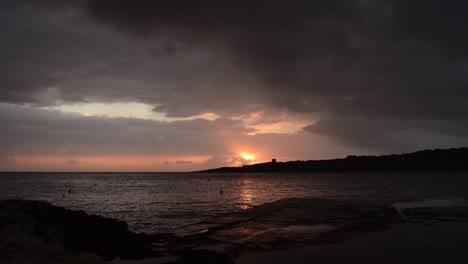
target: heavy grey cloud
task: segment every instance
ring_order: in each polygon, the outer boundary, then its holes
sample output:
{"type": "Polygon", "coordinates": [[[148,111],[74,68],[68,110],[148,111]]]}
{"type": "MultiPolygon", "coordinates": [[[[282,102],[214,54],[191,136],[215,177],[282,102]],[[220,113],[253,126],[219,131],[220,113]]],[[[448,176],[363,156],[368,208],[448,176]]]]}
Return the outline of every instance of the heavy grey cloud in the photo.
{"type": "Polygon", "coordinates": [[[423,1],[334,1],[215,1],[211,0],[197,1],[97,1],[88,2],[88,10],[97,20],[112,25],[122,31],[146,38],[171,39],[175,45],[203,48],[231,52],[232,60],[245,63],[267,80],[271,81],[269,88],[273,94],[283,86],[305,95],[350,95],[366,88],[399,90],[398,85],[411,84],[412,78],[421,79],[418,75],[429,70],[436,71],[463,59],[466,54],[466,37],[468,21],[462,13],[468,5],[462,1],[447,3],[435,0],[423,1]],[[392,83],[384,85],[381,78],[392,83]],[[356,87],[359,80],[362,87],[356,87]]]}
{"type": "Polygon", "coordinates": [[[368,119],[360,117],[346,117],[336,120],[337,117],[324,118],[312,125],[302,128],[305,132],[325,134],[333,138],[337,138],[342,144],[349,145],[358,145],[362,148],[370,149],[374,152],[394,153],[409,152],[421,149],[438,148],[450,148],[468,145],[468,139],[466,136],[468,129],[467,123],[463,124],[449,120],[422,120],[418,121],[412,120],[390,119],[368,119]]]}
{"type": "Polygon", "coordinates": [[[105,26],[99,25],[89,18],[82,6],[82,1],[72,1],[55,6],[53,1],[42,2],[32,1],[2,1],[0,25],[7,37],[0,44],[0,70],[2,77],[0,81],[0,101],[20,104],[31,103],[38,105],[53,105],[62,103],[85,102],[116,102],[137,101],[154,105],[157,111],[167,112],[169,116],[190,116],[205,112],[248,112],[251,107],[247,106],[239,109],[239,104],[249,105],[248,98],[257,94],[253,88],[258,82],[252,74],[236,68],[222,58],[204,50],[191,51],[171,56],[167,52],[167,45],[163,42],[131,39],[105,26]],[[217,100],[222,96],[227,100],[217,100]]]}
{"type": "Polygon", "coordinates": [[[1,101],[18,104],[52,105],[57,103],[135,101],[153,104],[156,110],[178,118],[212,111],[228,118],[260,110],[270,114],[269,120],[283,112],[304,116],[322,117],[318,123],[305,127],[303,131],[328,135],[347,145],[360,146],[378,151],[464,144],[467,120],[468,74],[468,19],[465,15],[468,5],[465,1],[418,0],[414,1],[393,0],[271,1],[252,0],[246,1],[201,0],[151,1],[98,0],[50,1],[2,1],[0,24],[7,38],[0,43],[1,101]]]}
{"type": "MultiPolygon", "coordinates": [[[[468,112],[465,100],[468,95],[467,83],[468,19],[464,14],[468,7],[465,1],[403,1],[395,0],[373,1],[358,0],[354,1],[195,1],[89,1],[87,6],[90,13],[95,19],[137,37],[171,39],[180,45],[226,52],[237,66],[248,67],[266,84],[262,88],[269,104],[295,112],[318,112],[326,116],[322,122],[303,129],[337,136],[352,144],[365,144],[366,138],[353,137],[353,123],[345,120],[356,120],[361,129],[380,135],[386,131],[373,130],[374,123],[385,123],[385,128],[396,124],[393,120],[409,125],[397,126],[404,131],[408,129],[417,130],[421,133],[440,133],[440,124],[449,127],[442,134],[455,137],[461,136],[468,112]]],[[[394,141],[381,139],[381,147],[394,145],[394,141]]],[[[401,136],[402,143],[408,141],[401,136]]]]}

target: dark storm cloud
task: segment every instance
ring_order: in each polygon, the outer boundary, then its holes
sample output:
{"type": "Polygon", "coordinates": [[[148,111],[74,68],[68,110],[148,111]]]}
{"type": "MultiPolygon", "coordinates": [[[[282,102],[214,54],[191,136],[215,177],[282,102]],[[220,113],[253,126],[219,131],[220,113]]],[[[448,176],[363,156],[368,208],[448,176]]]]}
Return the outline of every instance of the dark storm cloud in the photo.
{"type": "MultiPolygon", "coordinates": [[[[53,1],[11,1],[7,0],[1,2],[0,15],[0,25],[3,37],[0,43],[0,55],[1,59],[0,66],[0,100],[4,102],[21,103],[35,102],[48,104],[35,96],[47,89],[79,77],[78,69],[95,61],[102,57],[106,57],[105,49],[99,49],[99,41],[94,41],[90,36],[95,32],[83,32],[79,27],[89,25],[78,18],[80,13],[76,6],[71,4],[72,1],[54,1],[58,3],[53,5],[53,1]]],[[[79,93],[63,94],[63,101],[83,101],[79,93]]]]}
{"type": "Polygon", "coordinates": [[[468,145],[468,139],[465,137],[468,132],[468,123],[462,124],[448,120],[421,120],[417,121],[413,120],[389,119],[371,119],[360,117],[332,117],[322,119],[315,124],[302,128],[306,132],[324,134],[338,139],[341,143],[355,145],[359,144],[360,147],[379,152],[388,153],[408,152],[420,149],[437,148],[448,148],[468,145]]]}
{"type": "Polygon", "coordinates": [[[360,89],[351,80],[383,85],[377,82],[384,78],[396,78],[391,82],[392,89],[397,89],[396,85],[422,70],[431,70],[434,66],[426,62],[445,63],[461,60],[467,55],[468,33],[468,19],[464,14],[468,6],[465,1],[442,1],[436,0],[422,1],[376,1],[356,0],[308,1],[304,0],[290,1],[217,1],[213,0],[193,1],[184,0],[172,1],[89,0],[87,7],[91,15],[99,21],[113,26],[121,31],[148,38],[155,37],[165,41],[171,40],[174,46],[202,47],[209,49],[222,49],[232,53],[232,59],[250,66],[274,85],[283,86],[314,95],[341,95],[348,90],[352,93],[360,89]]]}
{"type": "MultiPolygon", "coordinates": [[[[195,1],[184,0],[172,1],[155,1],[89,0],[87,6],[89,13],[98,21],[134,36],[149,39],[169,40],[178,47],[213,50],[230,56],[233,63],[251,70],[266,84],[261,90],[269,105],[295,112],[317,112],[329,117],[304,129],[339,137],[352,144],[364,144],[369,137],[355,137],[351,131],[357,126],[366,134],[383,135],[385,131],[402,129],[441,133],[439,126],[449,126],[441,132],[450,136],[460,136],[465,127],[468,111],[465,101],[468,96],[468,18],[465,14],[468,10],[468,3],[464,1],[418,0],[414,1],[393,0],[315,1],[217,1],[213,0],[195,1]],[[375,122],[386,129],[373,129],[375,122]],[[399,120],[405,125],[395,124],[394,120],[399,120]],[[353,123],[345,120],[357,120],[361,122],[353,123]],[[395,125],[399,128],[391,129],[395,125]]],[[[381,144],[392,145],[394,140],[383,140],[381,144]]],[[[178,52],[175,45],[172,52],[178,52]]]]}
{"type": "Polygon", "coordinates": [[[200,50],[174,53],[171,40],[133,40],[108,27],[98,24],[87,15],[82,7],[85,1],[57,1],[56,6],[53,1],[18,1],[2,1],[0,12],[0,27],[5,37],[0,44],[0,101],[18,104],[55,105],[64,103],[85,102],[124,102],[133,101],[142,102],[156,106],[155,110],[165,112],[170,116],[191,116],[206,112],[215,112],[229,116],[235,112],[239,114],[250,111],[255,106],[250,106],[251,99],[255,97],[254,104],[263,100],[253,88],[259,86],[256,77],[244,70],[234,67],[221,56],[215,55],[209,51],[200,50]]]}
{"type": "Polygon", "coordinates": [[[468,107],[465,102],[468,97],[468,21],[466,1],[416,0],[412,1],[398,0],[265,1],[181,0],[165,1],[125,0],[39,1],[1,1],[0,25],[5,37],[0,44],[0,102],[31,103],[43,105],[86,101],[97,102],[136,101],[154,105],[156,110],[178,118],[211,111],[226,117],[262,110],[274,118],[285,112],[301,115],[322,116],[319,122],[306,127],[304,131],[328,135],[348,144],[378,149],[406,148],[405,142],[415,142],[415,148],[429,146],[428,141],[448,145],[463,142],[468,116],[468,107]]]}
{"type": "Polygon", "coordinates": [[[361,40],[362,34],[377,33],[362,17],[365,7],[350,1],[226,1],[203,0],[205,1],[90,1],[88,7],[91,15],[99,21],[109,24],[122,31],[148,38],[154,37],[165,41],[169,40],[175,45],[191,48],[202,48],[231,53],[231,60],[244,66],[249,66],[264,78],[279,85],[296,87],[300,84],[310,86],[310,79],[306,80],[312,66],[332,67],[338,69],[359,56],[361,51],[353,47],[352,38],[356,38],[356,42],[361,40]],[[330,65],[326,65],[328,60],[330,65]]]}

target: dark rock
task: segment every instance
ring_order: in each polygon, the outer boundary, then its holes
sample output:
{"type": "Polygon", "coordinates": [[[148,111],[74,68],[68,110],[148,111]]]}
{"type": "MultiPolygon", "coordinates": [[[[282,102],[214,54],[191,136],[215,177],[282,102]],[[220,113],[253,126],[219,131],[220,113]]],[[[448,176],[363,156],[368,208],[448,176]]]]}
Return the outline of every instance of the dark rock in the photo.
{"type": "Polygon", "coordinates": [[[46,242],[60,244],[64,245],[65,249],[70,252],[91,252],[101,256],[105,260],[111,260],[120,255],[122,259],[140,256],[150,256],[150,251],[146,246],[144,235],[139,235],[129,231],[126,222],[95,216],[88,215],[82,211],[74,211],[51,205],[45,202],[17,200],[9,200],[7,201],[0,201],[0,209],[3,213],[0,217],[0,223],[20,226],[20,230],[27,230],[33,237],[37,237],[46,242]]]}

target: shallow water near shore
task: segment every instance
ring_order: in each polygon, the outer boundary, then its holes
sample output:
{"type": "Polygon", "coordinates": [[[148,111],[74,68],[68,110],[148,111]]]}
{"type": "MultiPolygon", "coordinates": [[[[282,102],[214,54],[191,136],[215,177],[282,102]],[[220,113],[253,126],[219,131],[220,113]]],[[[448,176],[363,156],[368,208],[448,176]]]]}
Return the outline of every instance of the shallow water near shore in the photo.
{"type": "Polygon", "coordinates": [[[170,173],[0,173],[0,199],[19,199],[42,200],[71,209],[83,210],[89,213],[126,221],[132,231],[151,233],[156,232],[170,232],[178,227],[199,222],[209,218],[286,198],[322,198],[376,200],[390,201],[412,199],[468,199],[468,173],[373,173],[339,174],[326,173],[224,174],[170,173]],[[223,193],[219,194],[222,187],[223,193]]]}

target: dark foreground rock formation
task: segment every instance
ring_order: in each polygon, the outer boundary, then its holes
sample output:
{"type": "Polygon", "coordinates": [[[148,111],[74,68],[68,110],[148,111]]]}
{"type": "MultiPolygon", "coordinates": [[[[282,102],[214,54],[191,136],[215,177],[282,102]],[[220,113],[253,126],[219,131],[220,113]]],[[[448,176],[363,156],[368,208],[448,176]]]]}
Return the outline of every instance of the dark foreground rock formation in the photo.
{"type": "MultiPolygon", "coordinates": [[[[100,256],[105,260],[111,260],[119,256],[126,258],[144,255],[149,252],[145,236],[130,232],[125,222],[115,220],[97,216],[88,215],[82,211],[74,211],[51,205],[46,202],[15,200],[0,201],[1,247],[0,258],[12,257],[17,249],[26,250],[35,250],[27,247],[37,247],[38,249],[56,251],[57,248],[63,248],[62,256],[68,253],[89,252],[100,256]]],[[[39,252],[28,252],[32,254],[39,252]]]]}

